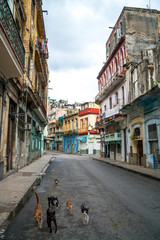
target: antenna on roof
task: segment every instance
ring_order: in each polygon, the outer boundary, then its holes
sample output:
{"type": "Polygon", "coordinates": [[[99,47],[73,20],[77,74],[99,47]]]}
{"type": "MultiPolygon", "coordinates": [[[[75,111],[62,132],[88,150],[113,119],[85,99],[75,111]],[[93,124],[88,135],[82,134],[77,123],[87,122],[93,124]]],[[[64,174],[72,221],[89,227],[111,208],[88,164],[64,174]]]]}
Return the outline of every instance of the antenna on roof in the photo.
{"type": "Polygon", "coordinates": [[[146,7],[150,9],[151,9],[151,5],[150,0],[149,1],[149,6],[147,3],[146,7]]]}

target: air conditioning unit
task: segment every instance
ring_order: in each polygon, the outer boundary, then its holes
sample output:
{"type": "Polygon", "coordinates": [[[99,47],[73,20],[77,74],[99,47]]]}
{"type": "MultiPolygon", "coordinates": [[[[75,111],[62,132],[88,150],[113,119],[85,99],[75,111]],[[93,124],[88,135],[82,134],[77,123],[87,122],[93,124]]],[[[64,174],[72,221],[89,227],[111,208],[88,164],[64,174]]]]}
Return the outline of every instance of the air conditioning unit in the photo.
{"type": "Polygon", "coordinates": [[[120,39],[121,37],[121,31],[118,27],[117,32],[117,38],[120,39]]]}

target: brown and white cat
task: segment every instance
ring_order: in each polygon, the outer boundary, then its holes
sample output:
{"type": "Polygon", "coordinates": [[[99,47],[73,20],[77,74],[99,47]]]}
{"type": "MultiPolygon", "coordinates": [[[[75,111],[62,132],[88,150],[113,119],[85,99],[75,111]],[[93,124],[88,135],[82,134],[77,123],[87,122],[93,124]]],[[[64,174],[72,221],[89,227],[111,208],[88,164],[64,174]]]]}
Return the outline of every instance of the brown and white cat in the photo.
{"type": "Polygon", "coordinates": [[[40,228],[41,230],[43,221],[42,216],[42,207],[40,203],[39,204],[39,199],[38,195],[35,190],[36,187],[34,185],[33,190],[36,196],[37,202],[33,215],[36,222],[38,226],[38,228],[40,228]]]}
{"type": "Polygon", "coordinates": [[[72,200],[67,200],[67,210],[70,215],[72,211],[72,200]]]}
{"type": "Polygon", "coordinates": [[[55,179],[55,184],[58,185],[59,181],[58,179],[55,179]]]}

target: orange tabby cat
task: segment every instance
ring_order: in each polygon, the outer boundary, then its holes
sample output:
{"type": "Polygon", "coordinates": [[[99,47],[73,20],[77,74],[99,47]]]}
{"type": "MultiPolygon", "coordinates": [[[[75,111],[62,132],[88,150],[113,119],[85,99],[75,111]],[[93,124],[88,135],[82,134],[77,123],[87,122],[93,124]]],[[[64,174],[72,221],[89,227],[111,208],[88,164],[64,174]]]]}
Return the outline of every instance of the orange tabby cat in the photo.
{"type": "Polygon", "coordinates": [[[42,215],[42,207],[40,203],[39,202],[39,198],[35,190],[36,187],[34,186],[33,190],[36,196],[37,202],[34,212],[34,214],[33,215],[36,222],[38,226],[38,228],[42,228],[42,220],[43,222],[42,215]]]}
{"type": "Polygon", "coordinates": [[[67,210],[71,215],[72,209],[72,200],[67,200],[67,210]]]}

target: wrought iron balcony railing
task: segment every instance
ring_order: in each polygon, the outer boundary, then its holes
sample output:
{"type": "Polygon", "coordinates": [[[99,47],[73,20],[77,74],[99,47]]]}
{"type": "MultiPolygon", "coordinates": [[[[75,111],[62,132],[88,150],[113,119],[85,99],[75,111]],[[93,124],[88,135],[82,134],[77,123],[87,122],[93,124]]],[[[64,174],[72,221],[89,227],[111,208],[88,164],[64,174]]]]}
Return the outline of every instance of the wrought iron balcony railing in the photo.
{"type": "Polygon", "coordinates": [[[7,2],[7,0],[0,0],[0,25],[2,28],[17,58],[17,59],[22,67],[23,68],[24,68],[25,52],[25,51],[21,38],[19,34],[19,31],[14,20],[12,13],[7,2]]]}
{"type": "Polygon", "coordinates": [[[96,95],[95,100],[96,103],[99,104],[115,89],[120,85],[125,78],[125,73],[121,74],[117,74],[117,75],[112,77],[99,93],[96,95]]]}
{"type": "Polygon", "coordinates": [[[41,59],[39,59],[41,63],[41,65],[43,76],[42,80],[43,80],[46,85],[47,82],[47,77],[46,66],[46,62],[45,57],[47,53],[48,55],[48,51],[47,47],[45,52],[43,49],[42,43],[40,38],[37,38],[36,41],[36,49],[38,52],[39,58],[41,59]]]}
{"type": "Polygon", "coordinates": [[[39,106],[40,106],[43,113],[46,118],[47,114],[47,113],[43,102],[40,96],[39,97],[39,92],[35,91],[35,93],[34,91],[35,97],[39,106]]]}

